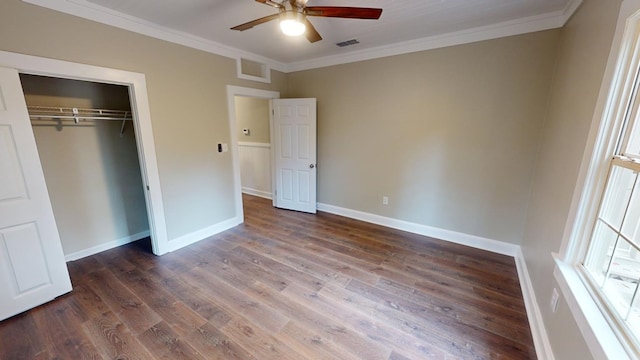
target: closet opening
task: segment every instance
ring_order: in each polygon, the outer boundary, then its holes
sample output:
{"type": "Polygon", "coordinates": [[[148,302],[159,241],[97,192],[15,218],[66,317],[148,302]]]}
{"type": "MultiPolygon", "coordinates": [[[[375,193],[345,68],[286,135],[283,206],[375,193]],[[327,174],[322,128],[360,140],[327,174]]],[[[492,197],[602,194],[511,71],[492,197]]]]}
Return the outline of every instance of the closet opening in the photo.
{"type": "Polygon", "coordinates": [[[145,195],[145,188],[132,112],[132,103],[128,86],[27,74],[19,74],[47,187],[66,260],[72,261],[138,240],[142,248],[151,253],[150,226],[145,195]]]}

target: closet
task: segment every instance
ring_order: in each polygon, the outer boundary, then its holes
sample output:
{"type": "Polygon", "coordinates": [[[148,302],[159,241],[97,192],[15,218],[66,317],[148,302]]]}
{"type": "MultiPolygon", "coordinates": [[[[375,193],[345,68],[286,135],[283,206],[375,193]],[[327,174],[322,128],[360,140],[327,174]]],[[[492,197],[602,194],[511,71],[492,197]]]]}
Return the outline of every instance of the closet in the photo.
{"type": "Polygon", "coordinates": [[[128,87],[116,85],[22,74],[20,77],[45,178],[65,256],[68,261],[80,258],[117,246],[149,236],[149,226],[135,135],[132,119],[128,87]]]}

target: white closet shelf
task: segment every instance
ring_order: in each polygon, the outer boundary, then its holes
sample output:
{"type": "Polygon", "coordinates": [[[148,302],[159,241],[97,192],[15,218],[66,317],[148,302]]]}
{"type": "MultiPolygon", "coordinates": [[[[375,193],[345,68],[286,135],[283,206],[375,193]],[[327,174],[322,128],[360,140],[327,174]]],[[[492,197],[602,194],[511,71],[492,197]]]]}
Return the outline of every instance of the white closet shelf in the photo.
{"type": "Polygon", "coordinates": [[[40,121],[44,120],[55,121],[59,124],[63,121],[73,121],[76,125],[83,121],[92,121],[96,120],[103,121],[122,121],[120,136],[123,136],[126,121],[133,121],[132,115],[131,111],[103,109],[95,109],[60,107],[33,106],[27,106],[28,113],[32,120],[40,121]]]}
{"type": "Polygon", "coordinates": [[[70,108],[66,107],[28,106],[27,107],[31,119],[37,119],[84,120],[112,120],[121,121],[132,120],[132,115],[130,111],[117,110],[101,109],[70,108]]]}

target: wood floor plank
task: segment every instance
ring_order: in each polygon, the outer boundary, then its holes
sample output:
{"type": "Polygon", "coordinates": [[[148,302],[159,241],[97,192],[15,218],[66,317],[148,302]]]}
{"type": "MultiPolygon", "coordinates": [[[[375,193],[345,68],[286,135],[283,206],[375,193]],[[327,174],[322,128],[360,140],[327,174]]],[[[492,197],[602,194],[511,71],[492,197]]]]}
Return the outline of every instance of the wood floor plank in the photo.
{"type": "Polygon", "coordinates": [[[238,287],[246,286],[256,280],[258,280],[275,288],[280,290],[285,288],[290,283],[283,275],[270,271],[266,271],[260,265],[249,260],[244,259],[231,251],[226,251],[218,247],[215,243],[210,249],[208,256],[215,261],[207,264],[206,268],[213,270],[221,277],[227,281],[234,284],[238,287]]]}
{"type": "Polygon", "coordinates": [[[357,360],[362,358],[352,354],[341,349],[335,345],[331,339],[322,336],[310,329],[307,324],[298,324],[294,319],[285,325],[278,335],[279,339],[305,357],[309,359],[328,360],[338,359],[343,360],[357,360]]]}
{"type": "Polygon", "coordinates": [[[28,312],[0,322],[0,359],[28,359],[35,358],[40,354],[48,355],[44,340],[38,333],[37,326],[33,318],[32,312],[28,312]],[[26,337],[25,334],[31,334],[26,337]]]}
{"type": "Polygon", "coordinates": [[[193,285],[202,283],[205,287],[200,288],[213,300],[234,312],[248,318],[267,332],[278,332],[288,321],[287,317],[273,310],[270,306],[259,302],[229,285],[219,278],[214,274],[206,272],[204,269],[197,268],[184,274],[182,278],[193,285]]]}
{"type": "Polygon", "coordinates": [[[390,348],[368,339],[364,335],[359,333],[342,321],[325,311],[319,313],[305,301],[293,301],[301,298],[296,296],[292,293],[309,291],[308,288],[297,285],[290,285],[282,295],[256,282],[248,292],[273,308],[287,314],[300,325],[305,326],[313,334],[313,338],[322,339],[324,344],[329,343],[334,344],[332,353],[339,358],[346,358],[355,351],[359,356],[369,359],[383,359],[390,352],[390,348]]]}
{"type": "Polygon", "coordinates": [[[104,313],[111,311],[109,307],[104,303],[99,295],[84,283],[75,285],[72,293],[68,300],[76,305],[75,306],[79,308],[86,318],[94,318],[99,317],[104,313]]]}
{"type": "Polygon", "coordinates": [[[305,289],[293,286],[287,289],[283,293],[301,303],[306,303],[321,313],[331,317],[340,319],[378,343],[392,349],[399,349],[398,351],[408,354],[417,359],[443,359],[445,352],[430,342],[426,342],[399,330],[385,322],[369,315],[376,313],[367,306],[376,307],[375,303],[364,299],[360,300],[356,299],[342,288],[334,285],[326,285],[319,293],[309,292],[305,289]]]}
{"type": "Polygon", "coordinates": [[[173,296],[169,291],[165,290],[164,286],[148,277],[138,270],[134,270],[126,273],[120,278],[124,285],[140,297],[149,307],[153,311],[157,314],[177,333],[181,336],[186,336],[207,322],[208,321],[173,296]]]}
{"type": "Polygon", "coordinates": [[[464,265],[452,263],[435,257],[428,257],[430,258],[419,261],[412,259],[408,259],[404,263],[418,269],[428,269],[435,270],[448,276],[456,278],[466,282],[480,285],[485,288],[516,298],[521,297],[521,291],[517,277],[504,275],[496,272],[489,275],[480,273],[480,272],[467,269],[464,265]]]}
{"type": "Polygon", "coordinates": [[[187,360],[191,359],[196,360],[201,360],[205,359],[202,355],[195,350],[191,345],[180,339],[179,335],[174,332],[171,326],[162,321],[152,326],[143,333],[138,336],[139,339],[153,355],[156,359],[164,359],[187,360]]]}
{"type": "MultiPolygon", "coordinates": [[[[346,289],[362,296],[372,299],[398,313],[409,314],[415,321],[424,323],[442,330],[450,334],[455,334],[465,339],[467,345],[474,344],[476,349],[482,348],[481,344],[489,344],[492,349],[491,354],[495,354],[509,358],[522,358],[526,356],[528,349],[517,342],[510,342],[508,346],[504,346],[504,338],[496,335],[482,328],[482,324],[471,323],[466,323],[454,317],[450,317],[437,311],[430,309],[428,305],[422,303],[418,304],[402,296],[397,295],[355,280],[351,280],[346,289]]],[[[442,309],[446,311],[449,309],[442,309]]]]}
{"type": "MultiPolygon", "coordinates": [[[[386,324],[420,340],[423,344],[427,344],[427,352],[436,354],[440,351],[459,359],[486,359],[499,357],[493,348],[484,348],[480,346],[474,346],[468,342],[468,337],[463,337],[456,333],[453,334],[443,330],[439,323],[422,319],[405,312],[394,303],[382,304],[376,299],[372,299],[345,289],[326,287],[319,293],[337,303],[342,303],[368,315],[376,321],[386,324]]],[[[313,300],[316,296],[312,296],[308,299],[313,300]]]]}
{"type": "Polygon", "coordinates": [[[523,325],[514,325],[512,319],[501,321],[501,314],[490,316],[476,308],[467,306],[462,302],[453,302],[449,299],[443,299],[436,296],[431,296],[418,292],[411,288],[395,283],[391,280],[381,279],[375,287],[399,298],[407,300],[443,315],[451,317],[460,322],[484,329],[499,336],[513,340],[522,344],[526,344],[532,341],[529,328],[523,325]]]}
{"type": "Polygon", "coordinates": [[[108,250],[94,255],[95,259],[101,264],[101,268],[95,270],[100,270],[105,268],[112,272],[116,274],[121,273],[135,269],[135,265],[126,260],[123,255],[129,250],[129,247],[124,246],[108,250]]]}
{"type": "Polygon", "coordinates": [[[82,277],[91,272],[102,268],[104,267],[102,263],[94,256],[83,258],[78,260],[67,262],[68,269],[70,274],[71,278],[75,280],[80,280],[82,277]]]}
{"type": "MultiPolygon", "coordinates": [[[[246,238],[241,235],[235,235],[236,242],[240,245],[270,257],[275,260],[286,264],[301,271],[307,272],[326,282],[337,282],[345,286],[352,277],[335,269],[340,267],[331,263],[318,261],[313,254],[305,252],[301,247],[271,239],[265,236],[259,237],[246,238]]],[[[369,274],[362,273],[355,273],[360,278],[365,277],[369,274]]],[[[374,275],[373,278],[378,279],[374,275]]]]}
{"type": "Polygon", "coordinates": [[[514,259],[506,256],[321,212],[310,214],[275,209],[269,200],[243,195],[245,222],[222,233],[161,257],[152,255],[149,238],[68,263],[74,289],[71,293],[20,315],[0,322],[0,359],[162,359],[301,360],[305,359],[380,360],[537,359],[534,348],[514,259]]]}
{"type": "Polygon", "coordinates": [[[274,336],[269,332],[265,331],[259,327],[254,325],[254,323],[240,316],[233,319],[222,328],[222,331],[237,342],[255,357],[259,359],[276,360],[295,360],[304,359],[304,356],[292,349],[274,336]]]}
{"type": "Polygon", "coordinates": [[[181,249],[174,252],[165,255],[156,259],[157,260],[152,263],[157,266],[159,264],[166,268],[170,270],[176,275],[183,273],[192,269],[197,266],[201,266],[203,264],[197,256],[187,249],[181,249]]]}
{"type": "Polygon", "coordinates": [[[47,306],[36,308],[31,313],[35,320],[38,329],[37,333],[41,335],[47,347],[48,352],[53,359],[101,359],[105,358],[97,351],[92,339],[83,332],[82,322],[78,316],[68,304],[65,298],[62,298],[57,301],[47,304],[47,306]]]}
{"type": "Polygon", "coordinates": [[[111,311],[107,311],[88,321],[82,324],[85,332],[94,342],[98,351],[106,358],[113,359],[148,359],[152,357],[145,347],[141,345],[135,337],[131,334],[126,326],[111,311]]]}
{"type": "MultiPolygon", "coordinates": [[[[338,256],[328,256],[328,254],[335,255],[338,253],[330,253],[321,247],[308,243],[303,244],[295,238],[293,239],[282,238],[274,241],[281,241],[293,247],[298,247],[298,252],[295,254],[302,258],[327,268],[340,274],[350,278],[356,278],[367,283],[375,283],[379,280],[379,276],[366,271],[362,267],[367,267],[371,263],[361,262],[357,264],[348,262],[351,260],[357,261],[357,259],[348,257],[339,258],[338,256]]],[[[244,227],[249,229],[249,226],[244,227]]]]}
{"type": "Polygon", "coordinates": [[[311,275],[257,253],[241,246],[239,246],[230,252],[246,261],[257,265],[265,272],[272,272],[290,281],[311,289],[317,290],[321,289],[325,282],[311,275]]]}
{"type": "MultiPolygon", "coordinates": [[[[332,282],[346,285],[351,278],[338,272],[304,258],[300,256],[298,251],[289,245],[273,242],[269,244],[270,240],[264,238],[261,242],[253,241],[253,240],[242,243],[242,246],[289,266],[299,271],[311,274],[312,276],[325,282],[332,282]]],[[[237,243],[241,242],[240,236],[237,243]]]]}
{"type": "Polygon", "coordinates": [[[172,278],[170,279],[166,279],[163,283],[167,288],[174,295],[202,317],[215,326],[220,327],[226,324],[233,316],[227,311],[213,302],[195,286],[191,286],[182,280],[172,278]]]}
{"type": "Polygon", "coordinates": [[[259,359],[252,355],[222,332],[217,327],[210,323],[206,323],[188,337],[187,340],[200,354],[205,354],[209,359],[232,360],[255,360],[259,359]]]}
{"type": "Polygon", "coordinates": [[[87,277],[91,280],[86,283],[90,288],[101,297],[102,301],[104,301],[132,331],[134,334],[138,334],[147,330],[147,329],[161,320],[160,316],[152,310],[137,296],[129,290],[112,274],[108,271],[103,269],[92,273],[87,277]]]}

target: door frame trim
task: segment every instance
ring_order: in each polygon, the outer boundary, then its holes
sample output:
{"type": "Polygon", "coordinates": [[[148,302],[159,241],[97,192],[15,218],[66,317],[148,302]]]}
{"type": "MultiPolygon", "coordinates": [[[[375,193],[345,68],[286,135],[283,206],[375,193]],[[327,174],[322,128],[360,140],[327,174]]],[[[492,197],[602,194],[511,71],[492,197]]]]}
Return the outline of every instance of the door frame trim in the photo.
{"type": "MultiPolygon", "coordinates": [[[[233,167],[234,198],[235,206],[235,217],[240,222],[244,222],[244,214],[242,200],[242,190],[238,141],[236,112],[235,109],[235,96],[242,96],[265,99],[280,99],[280,92],[243,87],[231,85],[227,85],[227,101],[229,121],[230,140],[230,144],[233,167]]],[[[273,174],[273,162],[271,165],[271,171],[273,174]]],[[[272,138],[272,131],[270,131],[270,138],[272,138]]],[[[270,151],[273,152],[273,145],[270,151]]],[[[269,122],[272,121],[270,116],[269,122]]]]}
{"type": "Polygon", "coordinates": [[[0,66],[16,69],[21,73],[121,85],[127,86],[129,90],[137,148],[144,185],[150,188],[145,194],[152,243],[153,253],[157,255],[161,255],[169,251],[166,223],[156,155],[145,74],[47,58],[2,51],[0,51],[0,66]]]}

